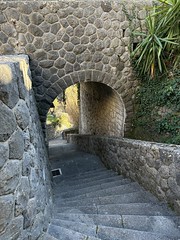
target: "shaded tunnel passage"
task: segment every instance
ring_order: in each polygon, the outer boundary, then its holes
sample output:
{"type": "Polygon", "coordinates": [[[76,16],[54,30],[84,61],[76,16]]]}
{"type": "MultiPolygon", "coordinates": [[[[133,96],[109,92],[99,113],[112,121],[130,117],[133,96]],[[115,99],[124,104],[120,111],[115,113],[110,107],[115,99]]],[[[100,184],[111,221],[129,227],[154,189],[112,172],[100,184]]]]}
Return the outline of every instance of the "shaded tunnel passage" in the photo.
{"type": "MultiPolygon", "coordinates": [[[[85,82],[80,84],[80,90],[78,95],[76,95],[77,100],[80,106],[80,112],[73,108],[73,102],[71,101],[69,116],[75,111],[79,116],[79,127],[77,124],[76,127],[80,134],[102,135],[104,136],[123,137],[124,133],[126,113],[124,104],[122,99],[120,95],[114,90],[110,87],[104,84],[95,82],[85,82]]],[[[65,114],[62,111],[60,114],[56,111],[56,118],[58,118],[60,126],[63,124],[61,114],[65,114]]],[[[71,94],[69,98],[75,97],[71,94]]],[[[48,129],[46,126],[46,133],[48,133],[48,129]]],[[[68,107],[66,102],[65,108],[68,107]]],[[[78,118],[78,116],[75,117],[78,118]]]]}
{"type": "MultiPolygon", "coordinates": [[[[134,111],[133,107],[134,91],[136,89],[131,87],[129,90],[130,85],[124,86],[122,82],[119,88],[116,87],[117,79],[111,75],[100,71],[96,71],[90,69],[90,70],[74,72],[65,76],[65,77],[59,79],[49,87],[42,97],[42,98],[38,103],[37,101],[41,121],[44,132],[46,128],[46,120],[47,114],[55,98],[67,88],[72,85],[79,83],[89,83],[93,82],[99,84],[97,83],[101,83],[104,85],[97,85],[97,92],[101,91],[99,86],[109,86],[111,89],[111,91],[105,91],[100,95],[103,96],[103,94],[108,95],[104,99],[110,99],[110,95],[114,92],[114,97],[116,103],[117,110],[113,112],[121,112],[121,116],[123,123],[123,127],[122,128],[127,137],[127,133],[131,131],[132,123],[132,119],[134,111]],[[119,109],[119,105],[121,106],[119,109]]],[[[102,104],[107,106],[107,100],[105,105],[103,100],[102,104]]],[[[115,136],[123,136],[122,134],[116,135],[115,136]]],[[[113,114],[112,113],[112,118],[115,118],[113,114]]],[[[81,104],[83,104],[83,100],[82,102],[81,104]]],[[[106,106],[106,110],[108,107],[106,106]]]]}
{"type": "Polygon", "coordinates": [[[86,83],[81,83],[80,88],[80,113],[81,111],[80,118],[80,133],[83,134],[101,135],[121,137],[124,135],[125,111],[124,104],[120,96],[116,91],[104,84],[92,82],[86,83]]]}

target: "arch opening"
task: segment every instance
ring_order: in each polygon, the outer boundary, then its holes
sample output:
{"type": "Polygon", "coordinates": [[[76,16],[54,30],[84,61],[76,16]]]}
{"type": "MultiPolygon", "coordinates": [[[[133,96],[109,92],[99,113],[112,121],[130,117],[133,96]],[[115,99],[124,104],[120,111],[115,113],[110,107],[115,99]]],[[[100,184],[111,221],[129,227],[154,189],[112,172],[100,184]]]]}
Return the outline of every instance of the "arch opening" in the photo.
{"type": "Polygon", "coordinates": [[[108,86],[104,84],[95,82],[87,82],[85,83],[81,83],[80,88],[80,120],[79,133],[82,134],[99,135],[117,137],[124,137],[124,132],[126,113],[124,104],[119,94],[114,90],[108,86]]]}
{"type": "Polygon", "coordinates": [[[52,103],[52,104],[47,114],[46,123],[46,136],[48,140],[54,139],[55,138],[60,137],[62,138],[63,131],[69,131],[69,133],[78,133],[79,125],[79,84],[74,84],[67,88],[56,97],[52,103]]]}

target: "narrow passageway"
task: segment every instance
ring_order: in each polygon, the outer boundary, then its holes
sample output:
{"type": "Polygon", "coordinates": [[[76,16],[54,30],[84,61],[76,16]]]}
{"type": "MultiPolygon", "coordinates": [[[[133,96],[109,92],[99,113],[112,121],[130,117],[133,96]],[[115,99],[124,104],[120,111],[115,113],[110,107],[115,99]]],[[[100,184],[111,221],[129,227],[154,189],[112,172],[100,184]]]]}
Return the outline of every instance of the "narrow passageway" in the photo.
{"type": "Polygon", "coordinates": [[[61,139],[51,140],[49,146],[50,162],[52,169],[60,169],[60,175],[53,177],[53,194],[54,198],[53,217],[49,226],[48,232],[43,239],[50,240],[58,239],[61,240],[149,240],[176,240],[180,239],[180,231],[178,227],[180,224],[180,219],[169,209],[148,192],[147,192],[135,182],[121,176],[111,170],[106,169],[98,157],[84,152],[80,152],[75,145],[69,144],[65,141],[61,139]]]}

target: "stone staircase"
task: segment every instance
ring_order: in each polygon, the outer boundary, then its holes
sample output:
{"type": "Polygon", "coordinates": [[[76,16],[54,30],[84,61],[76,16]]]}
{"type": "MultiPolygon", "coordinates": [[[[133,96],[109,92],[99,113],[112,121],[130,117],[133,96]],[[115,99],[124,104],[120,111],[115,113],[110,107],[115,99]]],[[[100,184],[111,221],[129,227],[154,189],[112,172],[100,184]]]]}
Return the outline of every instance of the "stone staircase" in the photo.
{"type": "Polygon", "coordinates": [[[61,167],[62,175],[54,177],[53,187],[54,197],[54,208],[53,217],[49,226],[48,230],[43,239],[50,240],[56,239],[63,240],[172,240],[180,239],[180,218],[148,192],[143,189],[138,183],[134,182],[129,179],[119,175],[111,170],[107,170],[100,161],[98,157],[83,152],[79,152],[76,147],[70,144],[69,145],[62,141],[60,146],[58,141],[52,141],[50,145],[50,156],[53,169],[61,167]]]}

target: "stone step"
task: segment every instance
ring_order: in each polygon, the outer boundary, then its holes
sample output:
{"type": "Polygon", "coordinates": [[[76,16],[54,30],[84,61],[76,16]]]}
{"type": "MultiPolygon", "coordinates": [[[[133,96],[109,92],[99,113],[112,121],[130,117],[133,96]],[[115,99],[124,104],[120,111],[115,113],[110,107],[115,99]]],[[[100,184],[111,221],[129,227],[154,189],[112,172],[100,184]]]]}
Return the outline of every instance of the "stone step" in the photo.
{"type": "Polygon", "coordinates": [[[68,229],[51,224],[50,225],[48,229],[48,233],[54,237],[55,237],[60,240],[102,240],[97,237],[94,237],[88,236],[84,234],[68,229]]]}
{"type": "Polygon", "coordinates": [[[79,195],[80,195],[91,192],[106,189],[111,188],[117,186],[121,186],[126,184],[130,184],[132,181],[128,179],[122,179],[124,180],[120,180],[113,182],[101,184],[89,187],[85,187],[80,189],[75,189],[74,191],[73,186],[70,190],[66,191],[62,191],[60,186],[54,189],[53,192],[54,194],[58,193],[62,198],[66,198],[73,197],[79,195]]]}
{"type": "Polygon", "coordinates": [[[100,226],[98,226],[97,235],[100,239],[107,240],[178,240],[178,238],[171,237],[167,236],[163,236],[155,233],[142,231],[127,229],[119,228],[115,228],[100,226]]]}
{"type": "Polygon", "coordinates": [[[76,222],[83,223],[87,224],[100,225],[118,228],[124,228],[137,230],[144,231],[160,232],[169,234],[171,236],[180,236],[180,235],[177,234],[179,233],[180,219],[178,216],[153,216],[131,215],[116,215],[86,214],[72,214],[60,213],[56,214],[56,216],[58,220],[59,219],[76,222]]]}
{"type": "Polygon", "coordinates": [[[61,144],[58,143],[60,142],[54,142],[56,141],[52,142],[51,143],[49,146],[49,153],[50,157],[53,156],[57,155],[55,154],[57,151],[58,156],[62,154],[64,152],[72,151],[74,150],[78,151],[78,146],[74,144],[70,144],[66,142],[61,142],[61,144]]]}
{"type": "Polygon", "coordinates": [[[105,183],[109,183],[117,180],[127,179],[119,175],[116,175],[108,178],[106,178],[93,181],[90,181],[86,183],[81,182],[80,184],[76,184],[76,181],[72,186],[72,182],[71,184],[64,183],[63,185],[63,182],[56,185],[54,185],[55,190],[57,186],[61,188],[61,191],[66,190],[68,190],[72,188],[75,190],[75,189],[79,189],[93,186],[98,185],[105,183]]]}
{"type": "Polygon", "coordinates": [[[125,203],[144,203],[153,202],[158,203],[158,201],[155,197],[148,193],[143,191],[139,191],[139,192],[130,193],[118,195],[109,196],[90,198],[86,198],[73,201],[70,200],[66,201],[66,199],[63,203],[62,198],[56,197],[54,199],[54,203],[55,203],[57,207],[58,205],[62,207],[67,206],[87,206],[96,204],[97,205],[113,204],[118,203],[116,204],[125,203]]]}
{"type": "Polygon", "coordinates": [[[132,229],[137,230],[145,231],[149,231],[160,234],[168,236],[179,237],[180,239],[180,219],[179,217],[169,216],[147,216],[127,215],[122,215],[123,224],[124,228],[132,229]]]}
{"type": "Polygon", "coordinates": [[[56,213],[56,218],[59,219],[71,221],[76,222],[89,224],[100,225],[100,224],[105,226],[114,227],[123,227],[122,220],[122,219],[121,215],[108,215],[92,214],[70,213],[56,213]]]}
{"type": "Polygon", "coordinates": [[[37,239],[40,240],[58,240],[58,239],[47,233],[44,234],[44,235],[37,239]]]}
{"type": "MultiPolygon", "coordinates": [[[[62,229],[67,229],[67,233],[69,234],[69,232],[73,231],[74,235],[72,239],[77,239],[75,238],[78,234],[83,234],[84,236],[88,236],[88,239],[97,239],[97,236],[99,239],[108,240],[127,240],[132,239],[137,240],[142,240],[146,239],[151,240],[174,240],[179,238],[177,237],[168,236],[170,235],[165,236],[160,233],[155,233],[143,231],[121,228],[115,228],[98,225],[99,226],[93,225],[88,225],[83,223],[79,224],[75,222],[66,221],[60,220],[58,223],[58,220],[53,220],[51,226],[54,226],[53,230],[57,230],[56,231],[61,229],[61,238],[62,240],[64,236],[64,232],[62,232],[62,229]],[[60,229],[56,228],[59,227],[60,229]]],[[[56,237],[56,239],[58,235],[53,233],[56,237]]],[[[64,238],[64,239],[68,239],[69,238],[64,238]]],[[[82,236],[77,236],[80,237],[82,236]]]]}
{"type": "MultiPolygon", "coordinates": [[[[76,178],[82,178],[84,179],[86,177],[91,177],[100,175],[101,173],[108,172],[113,172],[112,170],[108,170],[105,166],[103,168],[103,166],[100,168],[92,170],[88,170],[84,172],[80,172],[77,176],[77,174],[75,174],[73,180],[76,178]]],[[[68,181],[70,180],[69,177],[64,177],[65,180],[68,181]]]]}
{"type": "Polygon", "coordinates": [[[102,214],[106,215],[110,214],[111,215],[115,214],[126,215],[137,215],[156,216],[173,216],[173,213],[163,205],[162,206],[158,204],[154,203],[132,203],[126,204],[117,204],[99,205],[87,206],[61,207],[57,207],[54,209],[54,213],[76,213],[95,214],[102,214]]]}
{"type": "Polygon", "coordinates": [[[88,182],[97,180],[102,179],[103,179],[114,176],[118,176],[118,174],[116,172],[109,170],[105,171],[102,171],[96,174],[90,174],[86,176],[86,174],[84,177],[80,175],[79,177],[79,174],[70,176],[69,177],[68,179],[63,179],[63,176],[60,182],[63,184],[77,184],[77,183],[81,184],[83,180],[83,183],[87,183],[88,182]]]}
{"type": "Polygon", "coordinates": [[[71,185],[69,186],[73,185],[77,185],[83,183],[81,182],[86,183],[91,183],[89,182],[94,181],[104,179],[115,176],[118,176],[117,173],[116,173],[112,171],[104,171],[96,175],[92,175],[86,176],[83,178],[81,175],[80,178],[78,173],[75,175],[70,176],[69,174],[69,178],[67,181],[64,177],[63,179],[63,175],[62,175],[59,177],[54,178],[53,181],[54,183],[58,184],[62,184],[62,186],[71,185]]]}
{"type": "Polygon", "coordinates": [[[52,238],[45,240],[54,240],[53,238],[61,240],[180,240],[180,234],[179,229],[180,221],[180,217],[175,217],[173,212],[165,207],[164,203],[160,203],[156,198],[142,188],[139,184],[121,176],[111,170],[107,170],[101,162],[98,157],[71,149],[64,146],[62,153],[59,153],[59,149],[55,148],[53,166],[62,169],[63,175],[54,179],[53,187],[54,191],[54,201],[53,218],[49,227],[47,236],[52,238]],[[69,152],[65,151],[67,148],[69,152]]]}
{"type": "Polygon", "coordinates": [[[114,195],[129,193],[133,192],[142,191],[142,188],[135,182],[131,182],[133,183],[130,183],[122,185],[115,187],[113,187],[106,189],[95,191],[90,192],[88,193],[75,196],[71,197],[64,198],[64,199],[68,200],[76,200],[85,198],[90,197],[100,197],[114,195]]]}
{"type": "Polygon", "coordinates": [[[66,228],[67,229],[71,229],[71,230],[79,232],[85,234],[89,236],[93,236],[96,237],[97,225],[81,223],[77,222],[70,221],[58,219],[53,219],[51,222],[52,225],[54,225],[66,228]]]}
{"type": "MultiPolygon", "coordinates": [[[[153,232],[161,236],[165,236],[174,237],[176,238],[180,236],[180,229],[178,229],[178,226],[173,219],[170,219],[166,217],[158,216],[135,216],[131,215],[127,216],[126,215],[121,217],[121,221],[118,227],[119,228],[129,229],[148,232],[153,232]]],[[[53,219],[51,224],[55,225],[70,229],[91,236],[96,236],[96,235],[100,226],[106,227],[100,222],[98,224],[86,223],[82,223],[74,221],[57,219],[53,219]]]]}
{"type": "Polygon", "coordinates": [[[91,155],[83,152],[73,151],[68,151],[67,153],[63,153],[55,152],[54,155],[54,159],[51,159],[51,169],[60,168],[61,168],[62,174],[61,178],[63,178],[67,179],[67,177],[72,178],[72,179],[82,173],[98,169],[105,169],[104,165],[103,164],[97,156],[91,155]]]}

